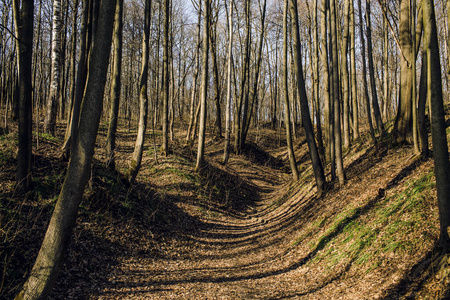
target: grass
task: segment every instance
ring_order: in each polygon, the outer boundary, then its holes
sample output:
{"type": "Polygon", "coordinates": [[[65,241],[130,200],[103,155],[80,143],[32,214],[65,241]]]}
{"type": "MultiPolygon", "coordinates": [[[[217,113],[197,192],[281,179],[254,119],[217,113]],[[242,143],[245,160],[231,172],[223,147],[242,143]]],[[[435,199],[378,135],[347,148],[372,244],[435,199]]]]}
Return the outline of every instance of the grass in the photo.
{"type": "Polygon", "coordinates": [[[328,268],[333,268],[338,265],[348,263],[360,265],[365,268],[365,272],[371,272],[381,266],[386,257],[402,257],[410,255],[426,242],[430,244],[434,242],[432,235],[419,231],[424,231],[435,226],[426,213],[430,204],[430,195],[435,186],[434,173],[423,175],[416,180],[406,182],[407,189],[380,200],[368,210],[364,210],[359,207],[353,207],[350,203],[342,212],[338,214],[328,222],[326,216],[319,216],[306,231],[293,244],[297,244],[309,236],[314,236],[322,227],[326,226],[325,232],[317,238],[309,241],[309,246],[313,252],[318,253],[309,263],[323,262],[328,268]],[[422,234],[424,239],[417,239],[417,233],[422,234]]]}

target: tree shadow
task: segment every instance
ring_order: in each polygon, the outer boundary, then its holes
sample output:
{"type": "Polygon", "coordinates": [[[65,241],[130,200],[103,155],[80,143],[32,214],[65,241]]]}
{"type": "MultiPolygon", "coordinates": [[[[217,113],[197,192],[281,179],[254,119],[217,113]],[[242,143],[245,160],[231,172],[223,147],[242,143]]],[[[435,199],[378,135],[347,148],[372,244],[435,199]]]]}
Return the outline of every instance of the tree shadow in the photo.
{"type": "MultiPolygon", "coordinates": [[[[448,258],[448,253],[443,252],[442,249],[437,241],[432,249],[427,252],[422,258],[422,259],[410,268],[398,282],[387,289],[384,293],[382,299],[386,300],[403,299],[416,299],[429,280],[434,281],[434,277],[439,276],[438,274],[441,268],[443,258],[446,262],[448,258]]],[[[433,294],[436,299],[449,299],[450,295],[450,286],[445,281],[448,279],[440,277],[441,279],[440,286],[434,288],[429,294],[433,294]]]]}

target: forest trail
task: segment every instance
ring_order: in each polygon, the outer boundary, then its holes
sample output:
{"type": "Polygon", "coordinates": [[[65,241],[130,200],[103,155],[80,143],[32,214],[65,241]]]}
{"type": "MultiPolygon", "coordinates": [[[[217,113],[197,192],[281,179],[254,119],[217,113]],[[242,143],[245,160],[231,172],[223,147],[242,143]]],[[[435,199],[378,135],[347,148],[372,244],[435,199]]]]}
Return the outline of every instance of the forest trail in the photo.
{"type": "MultiPolygon", "coordinates": [[[[343,229],[350,221],[374,218],[371,208],[386,197],[379,192],[390,193],[405,188],[405,178],[418,177],[432,166],[430,161],[424,163],[415,158],[410,147],[390,149],[388,145],[355,149],[346,159],[348,182],[344,188],[334,187],[324,199],[316,199],[314,181],[311,173],[306,145],[299,142],[297,149],[303,181],[291,185],[291,177],[285,172],[285,147],[265,151],[253,144],[240,156],[233,155],[226,167],[218,163],[222,160],[221,143],[209,142],[207,154],[208,165],[204,193],[215,185],[209,181],[229,179],[231,185],[238,183],[234,197],[226,193],[221,200],[215,199],[220,193],[210,194],[207,201],[189,200],[191,196],[183,195],[183,189],[189,192],[182,182],[174,183],[180,172],[190,172],[188,160],[175,161],[163,158],[158,169],[142,168],[140,180],[150,180],[152,187],[164,194],[161,205],[174,205],[175,217],[167,221],[166,228],[160,232],[144,228],[134,231],[140,241],[136,245],[130,244],[121,256],[104,260],[116,262],[109,266],[103,281],[85,295],[92,299],[373,299],[377,298],[394,299],[409,295],[408,274],[423,261],[434,244],[431,239],[423,242],[418,253],[390,253],[382,268],[367,272],[368,267],[355,262],[364,252],[362,248],[338,259],[337,263],[330,265],[323,256],[333,252],[334,238],[342,235],[343,229]],[[343,219],[338,216],[344,212],[351,214],[343,219]],[[177,167],[177,176],[170,173],[177,167]]],[[[437,234],[435,229],[429,229],[430,237],[437,234]]],[[[342,248],[352,248],[351,242],[342,248]]]]}
{"type": "MultiPolygon", "coordinates": [[[[174,145],[174,153],[167,157],[158,157],[159,163],[155,165],[153,145],[148,145],[136,184],[129,186],[123,184],[118,173],[105,169],[103,163],[105,134],[100,131],[93,171],[93,175],[82,202],[67,259],[50,298],[55,299],[401,299],[448,293],[434,274],[436,269],[431,260],[438,235],[438,222],[432,160],[420,160],[409,146],[393,146],[388,143],[373,145],[367,140],[360,140],[344,155],[347,181],[344,187],[331,186],[325,197],[315,198],[315,187],[306,144],[302,137],[294,143],[301,179],[293,184],[289,172],[285,145],[280,145],[276,131],[265,129],[257,143],[250,142],[240,156],[232,154],[226,167],[221,164],[223,141],[208,141],[206,154],[207,166],[200,174],[193,172],[196,157],[189,147],[174,145]]],[[[35,160],[37,199],[21,204],[17,209],[25,218],[18,238],[14,241],[16,249],[25,249],[13,257],[11,264],[24,271],[31,267],[46,228],[58,190],[55,181],[61,184],[66,164],[57,158],[60,143],[43,139],[35,160]]],[[[135,132],[121,131],[117,156],[118,170],[124,172],[134,141],[135,132]]],[[[13,178],[14,164],[5,164],[1,174],[5,178],[13,178]]],[[[23,276],[17,275],[17,281],[8,284],[18,287],[23,276]]]]}

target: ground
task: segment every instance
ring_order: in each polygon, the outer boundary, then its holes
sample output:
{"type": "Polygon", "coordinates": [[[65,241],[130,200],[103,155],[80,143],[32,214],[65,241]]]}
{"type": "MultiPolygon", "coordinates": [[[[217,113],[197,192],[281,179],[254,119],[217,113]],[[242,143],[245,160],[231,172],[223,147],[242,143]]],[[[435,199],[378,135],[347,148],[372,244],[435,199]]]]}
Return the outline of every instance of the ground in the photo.
{"type": "MultiPolygon", "coordinates": [[[[304,137],[299,136],[295,143],[301,180],[293,182],[289,171],[285,144],[280,143],[278,132],[265,128],[251,134],[242,155],[231,155],[228,165],[222,165],[223,141],[208,140],[206,155],[207,166],[198,173],[194,172],[196,147],[184,146],[184,131],[175,131],[175,141],[172,145],[173,152],[167,157],[160,156],[160,130],[155,132],[155,146],[152,134],[148,136],[142,167],[135,183],[127,185],[121,177],[128,165],[136,132],[123,126],[118,135],[117,172],[104,168],[105,123],[101,123],[92,175],[81,205],[69,253],[50,299],[411,299],[435,299],[449,296],[447,261],[443,261],[436,248],[438,233],[438,217],[432,160],[416,157],[411,146],[394,146],[386,140],[374,145],[366,138],[358,139],[345,153],[346,184],[340,187],[332,184],[324,197],[317,198],[314,181],[304,137]]],[[[35,133],[33,190],[28,195],[18,195],[14,189],[14,126],[1,130],[0,145],[3,152],[0,159],[2,251],[0,264],[3,276],[0,298],[9,299],[17,292],[32,266],[62,183],[67,162],[59,158],[63,126],[57,138],[35,133]]]]}

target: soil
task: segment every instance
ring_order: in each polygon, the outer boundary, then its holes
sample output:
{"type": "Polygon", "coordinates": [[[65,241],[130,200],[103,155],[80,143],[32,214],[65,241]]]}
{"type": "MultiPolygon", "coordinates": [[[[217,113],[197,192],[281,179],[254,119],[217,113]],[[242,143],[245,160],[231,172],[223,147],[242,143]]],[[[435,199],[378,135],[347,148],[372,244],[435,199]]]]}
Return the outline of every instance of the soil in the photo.
{"type": "MultiPolygon", "coordinates": [[[[374,146],[362,138],[345,154],[346,184],[341,187],[331,184],[324,197],[318,199],[304,137],[299,137],[295,144],[301,180],[294,183],[290,177],[285,144],[280,146],[276,132],[266,128],[262,132],[250,134],[248,144],[240,155],[231,154],[228,165],[221,165],[223,141],[208,141],[206,154],[207,166],[198,174],[194,172],[196,152],[182,144],[183,132],[175,132],[177,143],[172,144],[173,153],[156,161],[150,135],[139,175],[132,185],[124,183],[120,174],[126,170],[136,133],[125,130],[118,133],[117,172],[106,169],[104,163],[105,132],[100,132],[91,180],[82,203],[66,262],[51,295],[51,299],[376,299],[431,298],[448,296],[448,288],[435,275],[434,265],[438,232],[438,217],[434,187],[426,196],[425,218],[430,220],[430,226],[411,231],[412,239],[419,241],[407,251],[376,253],[381,263],[374,269],[345,256],[330,265],[324,257],[349,245],[337,246],[344,228],[352,222],[371,222],[378,217],[373,211],[390,196],[404,191],[412,181],[433,170],[432,160],[423,160],[415,156],[410,146],[392,146],[387,141],[374,146]],[[355,212],[332,231],[331,226],[340,213],[348,211],[350,206],[355,212]]],[[[10,230],[17,233],[8,242],[9,263],[4,267],[17,270],[10,273],[0,297],[8,299],[20,288],[35,258],[64,176],[66,162],[59,158],[60,139],[54,142],[43,139],[35,154],[35,190],[24,198],[13,193],[14,161],[7,160],[0,171],[5,207],[25,215],[10,230]]],[[[382,232],[384,225],[377,225],[382,232]]]]}

